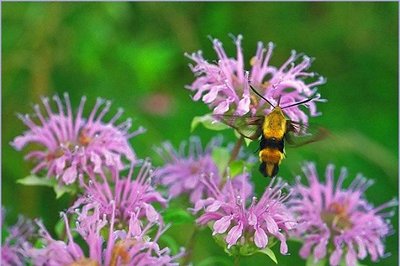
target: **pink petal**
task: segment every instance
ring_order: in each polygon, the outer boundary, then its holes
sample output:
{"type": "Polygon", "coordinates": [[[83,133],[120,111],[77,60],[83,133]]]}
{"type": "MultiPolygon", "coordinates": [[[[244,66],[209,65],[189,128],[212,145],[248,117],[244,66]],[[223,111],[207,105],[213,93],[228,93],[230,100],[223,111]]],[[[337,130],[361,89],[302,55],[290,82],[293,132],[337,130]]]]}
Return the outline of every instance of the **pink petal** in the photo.
{"type": "Polygon", "coordinates": [[[327,241],[325,239],[321,239],[319,243],[318,243],[314,249],[314,257],[319,260],[325,257],[326,253],[327,249],[326,251],[327,241]]]}
{"type": "Polygon", "coordinates": [[[281,254],[286,254],[288,251],[288,247],[285,239],[283,240],[281,240],[280,249],[281,254]]]}
{"type": "Polygon", "coordinates": [[[310,254],[311,250],[312,246],[313,248],[314,242],[308,241],[306,241],[301,248],[299,252],[300,256],[304,259],[308,257],[310,254]]]}
{"type": "Polygon", "coordinates": [[[145,210],[146,216],[149,221],[150,222],[154,222],[158,220],[159,216],[157,212],[152,205],[148,204],[145,204],[145,210]]]}
{"type": "Polygon", "coordinates": [[[73,165],[66,169],[62,177],[62,178],[66,185],[73,183],[75,180],[77,176],[77,170],[75,165],[73,165]]]}
{"type": "Polygon", "coordinates": [[[26,142],[26,137],[24,136],[19,136],[15,138],[11,143],[11,144],[15,149],[19,151],[20,150],[25,146],[26,142]]]}
{"type": "Polygon", "coordinates": [[[273,218],[268,215],[264,215],[264,218],[266,223],[267,229],[269,233],[274,234],[278,233],[278,228],[279,230],[278,226],[273,218]]]}
{"type": "Polygon", "coordinates": [[[230,226],[232,218],[232,216],[228,215],[230,216],[225,216],[215,222],[213,226],[213,231],[214,229],[213,235],[218,234],[216,233],[220,234],[224,233],[228,228],[230,226]]]}
{"type": "Polygon", "coordinates": [[[63,156],[55,160],[56,171],[57,175],[59,175],[63,172],[63,168],[64,169],[66,164],[65,159],[66,159],[65,156],[63,156]]]}
{"type": "Polygon", "coordinates": [[[240,222],[239,224],[233,227],[228,233],[225,240],[228,244],[228,247],[229,249],[232,245],[236,244],[237,240],[241,237],[243,229],[243,226],[240,222]]]}
{"type": "Polygon", "coordinates": [[[221,206],[222,202],[218,201],[214,201],[213,203],[206,208],[206,212],[214,212],[218,210],[221,206]]]}
{"type": "Polygon", "coordinates": [[[348,266],[355,266],[357,262],[355,251],[351,248],[350,247],[347,253],[345,258],[346,264],[348,266]]]}
{"type": "Polygon", "coordinates": [[[100,173],[101,171],[101,167],[102,161],[99,155],[93,152],[92,152],[90,156],[90,160],[94,165],[94,172],[96,173],[100,173]]]}
{"type": "Polygon", "coordinates": [[[261,248],[265,248],[268,243],[268,238],[264,230],[263,229],[258,227],[255,232],[255,234],[254,241],[257,247],[261,248]]]}
{"type": "Polygon", "coordinates": [[[229,109],[229,105],[230,103],[226,100],[222,102],[214,109],[214,114],[222,114],[228,111],[229,109]]]}
{"type": "Polygon", "coordinates": [[[339,264],[341,260],[342,255],[342,251],[339,246],[339,248],[336,248],[334,252],[331,255],[329,259],[330,265],[334,266],[339,265],[339,264]]]}
{"type": "Polygon", "coordinates": [[[139,220],[136,217],[131,223],[129,227],[131,231],[133,236],[139,236],[141,233],[142,232],[139,220]]]}
{"type": "Polygon", "coordinates": [[[239,102],[236,112],[239,115],[243,115],[249,112],[250,108],[250,98],[248,97],[243,97],[239,102]]]}
{"type": "Polygon", "coordinates": [[[249,216],[248,221],[249,225],[250,225],[252,226],[257,224],[257,216],[253,213],[255,212],[251,212],[249,216]]]}
{"type": "Polygon", "coordinates": [[[212,88],[214,89],[210,89],[210,91],[206,94],[202,98],[205,103],[209,103],[213,102],[216,98],[219,91],[218,89],[212,88]]]}

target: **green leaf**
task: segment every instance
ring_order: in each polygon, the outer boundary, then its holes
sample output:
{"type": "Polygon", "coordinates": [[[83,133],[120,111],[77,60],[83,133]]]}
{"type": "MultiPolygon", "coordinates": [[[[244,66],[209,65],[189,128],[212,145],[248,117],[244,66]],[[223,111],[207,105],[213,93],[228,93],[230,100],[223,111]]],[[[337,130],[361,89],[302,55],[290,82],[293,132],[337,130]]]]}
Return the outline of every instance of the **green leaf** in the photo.
{"type": "Polygon", "coordinates": [[[219,147],[218,148],[214,148],[212,152],[212,158],[214,162],[217,166],[219,171],[219,174],[222,176],[228,166],[229,161],[231,156],[229,151],[227,148],[219,147]]]}
{"type": "Polygon", "coordinates": [[[228,266],[232,264],[230,260],[226,257],[207,257],[196,265],[200,266],[217,265],[228,265],[228,266]]]}
{"type": "Polygon", "coordinates": [[[34,248],[38,248],[40,249],[44,247],[45,246],[45,242],[44,239],[38,239],[34,242],[33,246],[34,248]]]}
{"type": "MultiPolygon", "coordinates": [[[[255,140],[252,140],[248,138],[244,137],[244,142],[247,148],[251,143],[255,140]]],[[[242,135],[236,130],[234,130],[234,134],[237,138],[238,139],[242,137],[242,135]]]]}
{"type": "Polygon", "coordinates": [[[266,247],[267,248],[262,249],[257,252],[262,253],[267,255],[267,256],[271,258],[271,260],[275,262],[275,264],[279,264],[278,263],[277,259],[274,253],[270,248],[266,247]]]}
{"type": "Polygon", "coordinates": [[[215,120],[215,118],[213,118],[211,114],[206,114],[206,115],[194,117],[191,123],[191,132],[200,124],[201,124],[206,128],[212,130],[218,131],[223,130],[230,128],[229,126],[225,124],[215,120]]]}
{"type": "Polygon", "coordinates": [[[167,223],[178,224],[192,223],[194,220],[194,219],[193,215],[192,215],[185,210],[180,208],[168,208],[163,214],[164,221],[167,223]]]}
{"type": "MultiPolygon", "coordinates": [[[[1,235],[2,239],[1,237],[2,240],[6,239],[9,235],[9,233],[8,229],[4,224],[3,222],[1,230],[1,235]]],[[[3,219],[5,218],[3,217],[2,217],[3,219]]]]}
{"type": "Polygon", "coordinates": [[[72,194],[76,194],[77,190],[76,186],[70,185],[63,185],[61,186],[57,184],[53,186],[54,191],[56,195],[56,199],[58,199],[63,195],[66,193],[72,194]]]}
{"type": "Polygon", "coordinates": [[[169,235],[165,234],[163,234],[160,238],[160,242],[163,242],[167,245],[163,245],[169,248],[172,252],[172,254],[175,254],[179,252],[180,246],[175,239],[175,238],[169,235]]]}
{"type": "Polygon", "coordinates": [[[59,219],[61,220],[58,220],[55,226],[55,232],[59,239],[63,239],[62,238],[65,232],[65,226],[64,219],[59,219]]]}
{"type": "Polygon", "coordinates": [[[64,185],[60,186],[57,181],[56,179],[52,178],[43,177],[39,177],[35,175],[30,175],[26,177],[18,180],[17,179],[17,183],[25,185],[34,186],[40,186],[53,187],[57,199],[59,198],[66,193],[75,194],[76,194],[77,190],[77,186],[73,184],[74,185],[64,185]]]}
{"type": "Polygon", "coordinates": [[[244,168],[248,169],[247,170],[252,168],[254,164],[252,163],[247,162],[240,160],[236,161],[234,161],[229,164],[230,169],[230,173],[232,177],[233,177],[242,173],[243,173],[244,168]]]}
{"type": "Polygon", "coordinates": [[[249,143],[252,143],[254,141],[248,138],[244,138],[245,143],[247,147],[251,144],[249,143]]]}
{"type": "Polygon", "coordinates": [[[39,177],[35,175],[30,175],[18,180],[17,179],[17,183],[30,186],[36,186],[34,185],[40,186],[44,186],[51,187],[55,185],[56,184],[56,180],[45,177],[39,177]]]}

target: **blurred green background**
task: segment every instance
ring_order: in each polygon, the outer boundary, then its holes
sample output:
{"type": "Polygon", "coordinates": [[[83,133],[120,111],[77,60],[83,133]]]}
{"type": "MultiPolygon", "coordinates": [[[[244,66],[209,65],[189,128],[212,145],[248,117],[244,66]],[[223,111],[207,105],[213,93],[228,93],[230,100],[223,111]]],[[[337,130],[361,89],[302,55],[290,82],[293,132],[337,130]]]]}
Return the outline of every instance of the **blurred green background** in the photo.
{"type": "MultiPolygon", "coordinates": [[[[126,110],[125,117],[134,117],[134,126],[144,125],[148,132],[130,141],[140,158],[150,156],[157,165],[161,161],[150,148],[170,139],[175,146],[190,136],[190,124],[193,117],[210,111],[203,103],[191,101],[189,91],[183,88],[195,79],[188,67],[189,60],[182,54],[202,49],[209,61],[217,59],[208,36],[219,38],[230,56],[235,56],[235,48],[228,34],[243,34],[243,50],[248,62],[254,54],[257,41],[274,42],[276,46],[271,63],[278,66],[288,59],[291,48],[316,58],[311,69],[328,78],[327,84],[320,86],[319,91],[328,102],[317,105],[323,115],[310,120],[329,129],[333,136],[327,140],[294,150],[287,150],[288,157],[281,166],[280,175],[293,182],[295,174],[300,173],[300,163],[305,160],[317,162],[322,177],[327,163],[334,163],[337,167],[346,166],[349,171],[348,184],[358,171],[375,180],[375,184],[366,193],[370,202],[379,205],[398,195],[398,4],[394,2],[376,3],[186,3],[2,3],[2,202],[9,210],[7,221],[14,222],[19,212],[29,217],[43,217],[46,225],[52,227],[59,219],[58,212],[66,208],[71,199],[66,196],[56,201],[51,189],[39,187],[26,187],[16,184],[16,180],[29,174],[31,165],[23,160],[23,154],[12,149],[8,143],[26,129],[16,117],[16,113],[32,113],[32,103],[39,102],[40,96],[68,92],[76,108],[82,95],[88,96],[87,113],[97,97],[112,99],[114,113],[120,106],[126,110]]],[[[193,256],[195,265],[207,258],[224,257],[223,250],[213,242],[208,228],[199,233],[193,256]]],[[[379,262],[378,265],[398,265],[398,212],[392,220],[395,233],[386,240],[386,250],[391,256],[379,262]]],[[[177,239],[179,245],[184,245],[192,229],[191,223],[171,227],[167,234],[177,239]]],[[[277,256],[281,265],[303,265],[297,256],[299,244],[289,242],[290,256],[277,256]]],[[[273,264],[265,255],[255,255],[241,260],[242,265],[260,265],[273,264]]],[[[257,192],[261,193],[268,182],[255,171],[253,177],[257,192]]],[[[215,134],[199,127],[194,133],[201,136],[205,143],[215,134]]],[[[235,140],[232,131],[223,131],[224,139],[235,140]]],[[[255,142],[248,149],[253,152],[257,146],[255,142]]],[[[234,260],[227,258],[228,264],[234,260]]],[[[367,259],[363,264],[371,264],[367,259]]]]}

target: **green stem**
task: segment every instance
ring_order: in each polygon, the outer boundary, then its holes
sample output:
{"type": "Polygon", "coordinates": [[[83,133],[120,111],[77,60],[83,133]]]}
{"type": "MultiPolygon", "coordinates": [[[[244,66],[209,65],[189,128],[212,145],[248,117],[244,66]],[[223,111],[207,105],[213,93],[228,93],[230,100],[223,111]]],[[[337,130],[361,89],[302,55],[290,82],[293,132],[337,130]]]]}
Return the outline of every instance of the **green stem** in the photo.
{"type": "Polygon", "coordinates": [[[197,235],[199,231],[197,226],[195,226],[190,237],[189,238],[186,245],[186,251],[184,256],[182,259],[182,265],[188,265],[191,263],[195,241],[197,235]]]}
{"type": "MultiPolygon", "coordinates": [[[[235,147],[234,145],[231,155],[231,156],[229,159],[227,167],[229,164],[235,160],[236,160],[237,157],[244,141],[244,137],[243,136],[239,136],[241,137],[236,141],[235,147]]],[[[225,185],[227,172],[228,168],[226,168],[222,176],[222,178],[221,187],[223,187],[225,185]]]]}
{"type": "Polygon", "coordinates": [[[234,266],[239,266],[240,264],[240,255],[235,255],[234,258],[234,266]]]}
{"type": "MultiPolygon", "coordinates": [[[[227,165],[227,166],[236,159],[239,153],[241,147],[244,141],[244,137],[242,136],[240,136],[240,137],[237,141],[233,149],[227,165]]],[[[227,170],[226,168],[223,174],[222,179],[221,186],[225,186],[224,185],[226,181],[227,170]]]]}
{"type": "Polygon", "coordinates": [[[244,137],[242,136],[240,136],[240,137],[237,141],[232,151],[231,156],[228,162],[228,165],[237,158],[238,155],[241,147],[244,141],[244,137]]]}

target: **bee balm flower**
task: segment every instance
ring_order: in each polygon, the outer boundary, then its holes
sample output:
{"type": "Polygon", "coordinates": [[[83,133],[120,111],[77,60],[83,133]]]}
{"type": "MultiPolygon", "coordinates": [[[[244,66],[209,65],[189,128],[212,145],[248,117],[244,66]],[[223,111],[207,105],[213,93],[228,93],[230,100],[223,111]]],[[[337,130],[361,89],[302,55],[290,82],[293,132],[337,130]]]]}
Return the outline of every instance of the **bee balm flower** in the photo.
{"type": "Polygon", "coordinates": [[[61,183],[69,184],[73,183],[81,172],[88,170],[100,172],[103,167],[122,169],[122,156],[129,161],[135,161],[135,155],[128,141],[132,137],[144,131],[142,129],[129,133],[132,121],[128,120],[116,126],[116,120],[122,115],[123,111],[119,110],[116,115],[107,122],[103,121],[104,116],[108,113],[111,103],[98,98],[92,111],[86,120],[82,115],[86,99],[82,98],[76,115],[73,115],[71,104],[68,94],[64,94],[65,105],[58,95],[54,96],[53,99],[57,107],[56,111],[51,108],[48,98],[42,98],[45,114],[41,111],[39,105],[34,106],[36,119],[32,119],[30,115],[19,115],[19,117],[29,129],[21,136],[16,137],[11,144],[15,149],[20,150],[29,144],[36,144],[37,148],[27,154],[25,158],[34,160],[37,164],[31,172],[36,173],[42,170],[47,170],[47,176],[61,177],[61,183]],[[105,107],[100,110],[101,105],[105,107]]]}
{"type": "Polygon", "coordinates": [[[0,225],[4,233],[3,238],[3,242],[1,245],[1,257],[0,264],[5,265],[24,265],[25,259],[25,254],[24,249],[32,246],[29,241],[32,239],[35,233],[34,227],[32,221],[20,215],[16,224],[12,226],[8,227],[4,225],[5,211],[4,207],[1,210],[1,223],[0,225]]]}
{"type": "Polygon", "coordinates": [[[234,245],[241,245],[250,243],[254,243],[255,248],[261,249],[266,248],[271,238],[276,238],[281,242],[280,247],[280,252],[285,255],[288,251],[285,234],[294,227],[296,223],[289,210],[284,203],[287,199],[289,195],[285,195],[282,190],[286,185],[279,179],[278,181],[272,180],[259,200],[253,197],[250,204],[248,204],[249,195],[245,194],[246,179],[242,179],[243,187],[233,186],[231,178],[228,180],[224,188],[220,189],[214,184],[212,179],[204,180],[213,192],[213,196],[207,199],[199,201],[194,208],[195,213],[203,208],[204,212],[197,220],[199,225],[212,224],[213,235],[222,235],[228,248],[234,245]]]}
{"type": "MultiPolygon", "coordinates": [[[[273,44],[269,43],[267,49],[262,42],[258,43],[255,56],[250,60],[250,71],[246,71],[245,61],[241,45],[242,36],[240,34],[234,41],[237,52],[236,58],[228,57],[224,50],[220,41],[216,39],[211,40],[219,60],[215,63],[209,63],[203,57],[201,51],[186,56],[194,61],[194,65],[190,65],[192,71],[196,77],[195,81],[187,88],[196,93],[192,96],[195,101],[201,100],[212,108],[214,114],[231,114],[242,115],[250,112],[251,115],[260,114],[268,114],[271,110],[269,104],[260,99],[251,92],[250,85],[273,104],[277,104],[278,99],[280,99],[280,106],[286,106],[315,96],[315,99],[305,104],[310,111],[311,117],[319,114],[316,109],[316,101],[322,101],[317,93],[316,86],[326,83],[322,77],[313,81],[308,82],[304,80],[316,74],[306,70],[311,66],[312,59],[306,56],[302,57],[294,51],[286,62],[281,67],[276,67],[269,64],[273,49],[273,44]]],[[[285,112],[291,120],[306,123],[309,116],[297,106],[286,108],[285,112]]]]}
{"type": "Polygon", "coordinates": [[[112,215],[112,211],[111,201],[115,206],[115,216],[119,222],[128,222],[132,212],[137,212],[140,219],[143,215],[149,220],[162,222],[162,217],[151,204],[157,203],[166,208],[167,200],[150,184],[154,174],[150,162],[146,160],[134,175],[135,166],[131,165],[129,173],[126,177],[121,177],[118,171],[112,173],[112,181],[111,183],[103,173],[99,173],[98,176],[94,174],[89,174],[90,181],[88,185],[84,184],[85,190],[85,195],[81,196],[70,209],[72,210],[81,206],[90,205],[94,203],[99,204],[99,209],[102,214],[106,214],[108,218],[112,215]]]}
{"type": "Polygon", "coordinates": [[[196,137],[192,137],[189,142],[188,147],[188,152],[185,151],[187,142],[183,142],[179,150],[174,149],[172,145],[168,142],[163,144],[162,148],[157,151],[163,158],[166,164],[157,170],[157,175],[160,179],[161,184],[167,186],[169,190],[169,194],[172,198],[187,192],[190,196],[190,201],[194,203],[207,195],[207,187],[200,181],[203,174],[211,174],[217,181],[220,180],[217,166],[212,158],[212,149],[215,147],[220,145],[220,139],[214,138],[203,150],[200,139],[196,137]]]}
{"type": "Polygon", "coordinates": [[[342,183],[347,174],[346,168],[342,168],[338,181],[334,186],[333,164],[327,167],[325,184],[319,181],[314,164],[309,163],[302,169],[308,181],[308,186],[302,185],[298,178],[298,183],[293,189],[293,195],[290,202],[291,208],[298,218],[299,225],[296,231],[296,236],[302,239],[303,245],[300,251],[301,257],[306,258],[312,255],[317,262],[328,255],[330,265],[335,266],[340,264],[341,260],[345,259],[346,265],[351,266],[357,265],[357,259],[363,259],[369,254],[374,262],[384,255],[383,239],[391,232],[391,227],[385,218],[394,214],[380,212],[385,209],[397,205],[395,199],[375,208],[373,207],[363,198],[363,192],[373,183],[358,175],[347,189],[342,187],[342,183]]]}
{"type": "Polygon", "coordinates": [[[150,238],[147,233],[157,226],[156,222],[149,222],[143,229],[137,225],[140,223],[136,214],[132,213],[126,229],[118,230],[115,227],[115,204],[111,201],[112,211],[112,215],[108,218],[100,213],[99,206],[95,203],[90,206],[88,205],[77,212],[76,229],[71,228],[66,214],[62,214],[66,229],[67,241],[55,240],[48,232],[42,223],[38,221],[43,248],[31,248],[27,250],[28,257],[31,259],[34,265],[91,265],[95,266],[104,265],[116,266],[121,265],[178,265],[176,260],[183,255],[183,251],[172,257],[168,248],[160,249],[157,242],[160,236],[166,229],[162,224],[158,224],[158,229],[155,232],[154,237],[150,238]],[[84,241],[78,242],[87,245],[83,249],[73,238],[72,230],[75,230],[84,241]]]}

